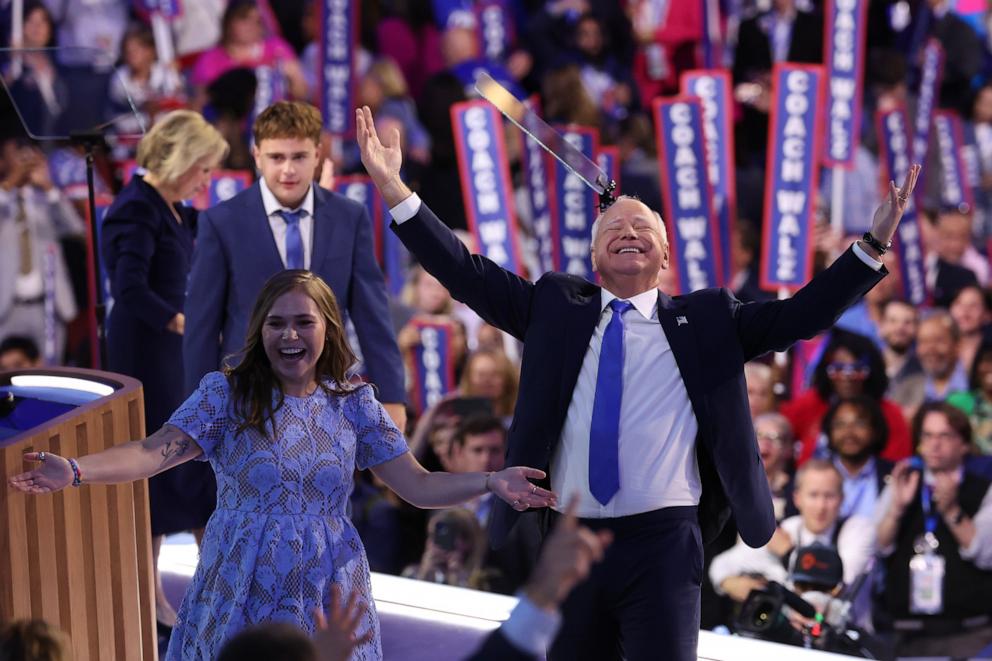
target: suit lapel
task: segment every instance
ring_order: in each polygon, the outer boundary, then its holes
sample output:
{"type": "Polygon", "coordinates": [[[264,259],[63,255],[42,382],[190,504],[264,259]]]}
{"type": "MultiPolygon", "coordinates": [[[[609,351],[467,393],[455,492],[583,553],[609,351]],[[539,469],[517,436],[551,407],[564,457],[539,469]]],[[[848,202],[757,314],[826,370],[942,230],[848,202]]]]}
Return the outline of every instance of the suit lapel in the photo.
{"type": "Polygon", "coordinates": [[[702,402],[698,400],[702,393],[700,378],[699,354],[694,332],[692,315],[687,313],[687,307],[684,301],[673,298],[659,291],[658,310],[659,321],[668,340],[691,402],[698,420],[703,413],[702,402]]]}
{"type": "Polygon", "coordinates": [[[569,316],[565,324],[566,329],[563,356],[560,399],[563,407],[563,415],[569,405],[591,337],[599,321],[601,311],[601,289],[597,287],[588,297],[576,293],[576,305],[569,306],[569,316]]]}
{"type": "Polygon", "coordinates": [[[333,218],[328,215],[329,204],[328,194],[315,184],[313,184],[314,194],[314,210],[312,222],[313,234],[310,270],[315,273],[324,273],[323,264],[332,245],[334,238],[336,224],[333,218]]]}

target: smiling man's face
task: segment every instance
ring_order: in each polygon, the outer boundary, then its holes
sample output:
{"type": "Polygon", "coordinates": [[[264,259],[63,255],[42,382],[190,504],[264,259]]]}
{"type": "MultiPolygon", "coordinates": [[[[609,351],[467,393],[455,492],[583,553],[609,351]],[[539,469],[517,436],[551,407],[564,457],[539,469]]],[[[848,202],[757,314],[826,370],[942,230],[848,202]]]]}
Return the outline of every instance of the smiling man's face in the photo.
{"type": "Polygon", "coordinates": [[[629,198],[622,198],[612,205],[600,220],[593,237],[592,250],[593,269],[598,272],[606,288],[618,295],[628,296],[657,287],[660,273],[669,266],[669,247],[665,230],[656,215],[640,201],[629,198]]]}

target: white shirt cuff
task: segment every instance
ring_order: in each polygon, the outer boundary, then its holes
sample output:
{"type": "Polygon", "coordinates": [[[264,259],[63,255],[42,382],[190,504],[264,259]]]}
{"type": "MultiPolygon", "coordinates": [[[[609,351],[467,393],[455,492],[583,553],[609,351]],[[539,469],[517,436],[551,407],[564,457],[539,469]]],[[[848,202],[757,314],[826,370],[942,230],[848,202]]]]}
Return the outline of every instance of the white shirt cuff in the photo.
{"type": "Polygon", "coordinates": [[[53,187],[46,192],[46,198],[49,203],[56,203],[60,201],[61,195],[59,189],[55,187],[53,187]]]}
{"type": "Polygon", "coordinates": [[[860,246],[857,241],[853,245],[853,252],[860,260],[875,271],[879,271],[883,265],[880,261],[867,254],[860,246]]]}
{"type": "Polygon", "coordinates": [[[418,194],[412,193],[411,195],[389,210],[393,219],[397,224],[401,224],[415,216],[418,213],[421,206],[421,200],[418,194]]]}
{"type": "Polygon", "coordinates": [[[522,651],[535,656],[546,654],[561,624],[561,616],[558,612],[552,613],[538,607],[525,596],[521,594],[518,603],[511,613],[508,619],[501,625],[500,630],[503,635],[513,646],[522,651]]]}

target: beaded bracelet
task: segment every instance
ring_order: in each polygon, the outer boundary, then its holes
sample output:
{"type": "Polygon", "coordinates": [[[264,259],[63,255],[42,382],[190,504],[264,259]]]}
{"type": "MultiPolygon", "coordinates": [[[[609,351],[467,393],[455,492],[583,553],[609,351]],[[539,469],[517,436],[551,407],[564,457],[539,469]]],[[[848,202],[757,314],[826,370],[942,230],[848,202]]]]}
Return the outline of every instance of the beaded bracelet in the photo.
{"type": "Polygon", "coordinates": [[[81,472],[78,465],[76,459],[72,458],[68,458],[67,460],[71,468],[73,473],[73,477],[72,486],[77,487],[82,484],[81,472]]]}

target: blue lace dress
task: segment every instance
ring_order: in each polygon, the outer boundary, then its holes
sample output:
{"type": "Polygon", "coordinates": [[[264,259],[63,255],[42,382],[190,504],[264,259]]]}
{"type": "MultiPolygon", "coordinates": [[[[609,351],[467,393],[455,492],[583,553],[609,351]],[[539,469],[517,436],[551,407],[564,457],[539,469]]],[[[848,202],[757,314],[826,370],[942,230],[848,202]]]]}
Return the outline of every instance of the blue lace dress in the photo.
{"type": "Polygon", "coordinates": [[[166,659],[215,659],[224,642],[248,625],[273,621],[290,622],[313,634],[312,610],[329,604],[331,585],[338,584],[346,595],[356,590],[369,607],[358,634],[373,630],[371,641],[355,650],[352,661],[382,659],[379,626],[371,595],[369,570],[363,545],[346,512],[355,467],[366,469],[406,453],[406,442],[367,386],[348,396],[329,396],[320,388],[306,398],[287,397],[275,416],[275,441],[252,430],[238,433],[229,412],[230,387],[224,376],[216,371],[205,376],[194,394],[167,421],[196,440],[217,476],[217,506],[206,527],[197,568],[180,608],[166,659]]]}

